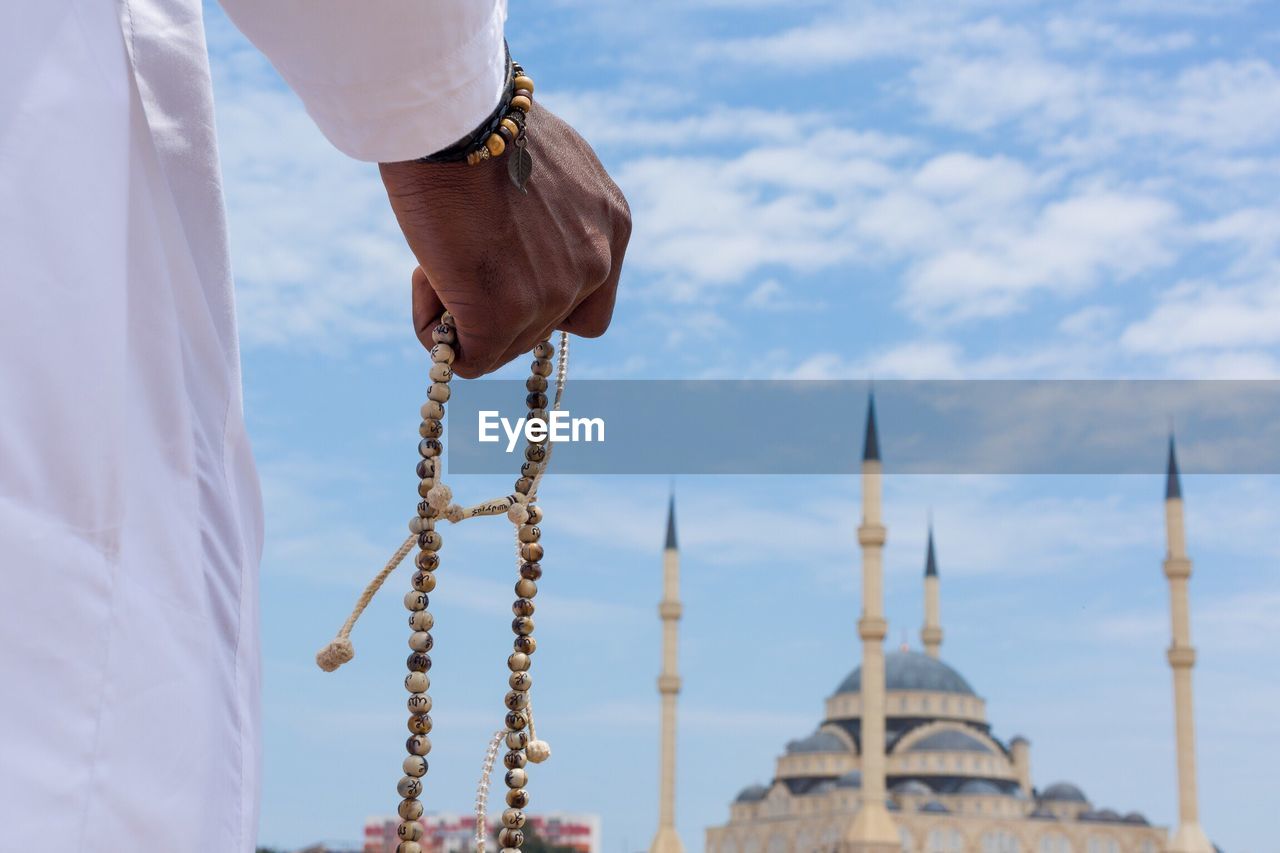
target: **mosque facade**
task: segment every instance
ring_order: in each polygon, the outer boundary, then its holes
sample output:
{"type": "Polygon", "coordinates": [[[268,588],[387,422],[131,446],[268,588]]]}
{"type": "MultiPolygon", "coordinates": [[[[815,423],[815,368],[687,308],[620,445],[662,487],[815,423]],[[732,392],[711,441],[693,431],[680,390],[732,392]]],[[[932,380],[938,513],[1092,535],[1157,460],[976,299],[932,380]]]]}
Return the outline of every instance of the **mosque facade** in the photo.
{"type": "MultiPolygon", "coordinates": [[[[787,744],[769,783],[746,786],[731,804],[728,823],[706,829],[705,853],[889,853],[1211,853],[1214,849],[1199,827],[1196,802],[1190,672],[1194,659],[1187,624],[1186,578],[1191,574],[1183,543],[1181,489],[1171,440],[1166,491],[1166,517],[1169,547],[1164,566],[1170,584],[1173,638],[1167,657],[1173,670],[1178,763],[1179,825],[1172,829],[1151,825],[1143,815],[1093,803],[1082,788],[1065,780],[1037,787],[1031,775],[1030,742],[1019,735],[1006,739],[988,723],[986,702],[961,673],[941,659],[940,580],[931,530],[924,572],[925,621],[921,631],[922,650],[882,650],[886,627],[882,612],[881,550],[887,534],[880,516],[880,454],[873,401],[869,407],[863,459],[863,516],[861,525],[863,612],[858,624],[863,659],[826,700],[821,724],[811,733],[787,744]]],[[[669,849],[655,838],[654,853],[669,849]]],[[[669,775],[662,795],[671,798],[669,775]]]]}

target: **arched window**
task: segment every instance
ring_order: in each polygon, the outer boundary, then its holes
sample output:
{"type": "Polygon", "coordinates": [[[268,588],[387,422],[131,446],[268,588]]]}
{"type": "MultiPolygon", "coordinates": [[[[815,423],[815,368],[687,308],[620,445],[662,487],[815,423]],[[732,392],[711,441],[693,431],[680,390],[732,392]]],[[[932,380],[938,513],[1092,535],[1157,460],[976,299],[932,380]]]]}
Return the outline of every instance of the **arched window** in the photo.
{"type": "Polygon", "coordinates": [[[964,849],[964,840],[962,835],[958,830],[950,828],[938,828],[930,831],[927,837],[927,846],[926,853],[961,853],[964,849]]]}
{"type": "Polygon", "coordinates": [[[1091,836],[1088,841],[1087,846],[1088,853],[1119,853],[1119,844],[1115,839],[1108,836],[1091,836]]]}
{"type": "Polygon", "coordinates": [[[982,853],[1020,853],[1020,844],[1017,837],[1012,833],[1005,830],[993,830],[984,834],[981,839],[982,853]]]}
{"type": "Polygon", "coordinates": [[[1069,840],[1065,835],[1055,832],[1050,832],[1040,838],[1039,849],[1039,853],[1073,853],[1071,844],[1069,840]]]}
{"type": "Polygon", "coordinates": [[[915,841],[910,831],[904,827],[900,827],[899,830],[900,841],[903,853],[916,853],[915,841]]]}

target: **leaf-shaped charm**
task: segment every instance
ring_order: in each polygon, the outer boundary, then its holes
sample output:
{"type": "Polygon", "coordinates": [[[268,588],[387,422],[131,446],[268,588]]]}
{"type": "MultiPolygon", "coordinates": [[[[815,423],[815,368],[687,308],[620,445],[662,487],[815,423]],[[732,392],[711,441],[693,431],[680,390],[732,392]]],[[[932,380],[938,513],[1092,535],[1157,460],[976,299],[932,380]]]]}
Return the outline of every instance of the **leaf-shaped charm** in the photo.
{"type": "Polygon", "coordinates": [[[515,141],[514,149],[508,155],[508,171],[512,182],[522,193],[526,191],[525,186],[531,175],[533,168],[533,159],[526,146],[526,142],[522,136],[515,141]]]}

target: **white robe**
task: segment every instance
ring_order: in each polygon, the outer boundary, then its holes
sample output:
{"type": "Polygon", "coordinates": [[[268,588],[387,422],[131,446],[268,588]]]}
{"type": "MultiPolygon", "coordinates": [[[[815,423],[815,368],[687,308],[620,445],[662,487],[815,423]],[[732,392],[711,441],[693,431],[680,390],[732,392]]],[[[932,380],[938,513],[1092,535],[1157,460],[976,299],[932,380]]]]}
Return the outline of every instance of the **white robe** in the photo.
{"type": "MultiPolygon", "coordinates": [[[[255,847],[260,756],[257,572],[262,539],[261,499],[242,419],[238,347],[199,0],[12,0],[0,32],[0,459],[0,852],[239,853],[255,847]]],[[[276,64],[326,135],[345,153],[366,160],[403,160],[431,152],[462,136],[495,106],[501,86],[504,0],[226,0],[227,11],[276,64]]]]}

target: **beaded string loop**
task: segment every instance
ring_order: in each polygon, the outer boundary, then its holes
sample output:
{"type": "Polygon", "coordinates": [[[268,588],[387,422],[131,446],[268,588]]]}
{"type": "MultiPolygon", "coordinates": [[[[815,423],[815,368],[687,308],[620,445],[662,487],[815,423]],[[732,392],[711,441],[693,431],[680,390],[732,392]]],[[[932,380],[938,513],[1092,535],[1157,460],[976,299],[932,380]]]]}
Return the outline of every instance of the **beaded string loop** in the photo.
{"type": "MultiPolygon", "coordinates": [[[[429,610],[430,594],[435,590],[443,539],[436,527],[438,521],[460,522],[465,519],[505,513],[514,525],[518,572],[512,609],[513,652],[508,659],[508,691],[504,697],[504,727],[495,734],[487,750],[476,798],[476,853],[484,853],[490,774],[503,741],[509,749],[503,758],[507,790],[498,839],[504,853],[519,853],[524,840],[525,808],[529,801],[526,764],[546,761],[551,749],[535,737],[531,703],[531,656],[536,649],[533,616],[543,553],[539,524],[545,515],[536,502],[538,488],[553,449],[549,437],[528,443],[513,494],[466,508],[453,503],[451,489],[441,481],[443,420],[450,389],[456,332],[451,315],[446,312],[433,330],[431,385],[421,411],[417,513],[409,522],[410,535],[365,590],[335,639],[317,654],[317,665],[330,672],[355,657],[349,635],[362,612],[390,574],[417,545],[411,590],[404,595],[410,629],[406,678],[409,739],[397,789],[400,795],[397,853],[421,853],[423,779],[429,768],[432,699],[429,693],[434,620],[429,610]]],[[[560,408],[567,371],[568,338],[562,331],[553,402],[547,396],[555,349],[547,339],[535,345],[530,377],[526,380],[528,419],[548,422],[548,403],[553,411],[560,408]]]]}

